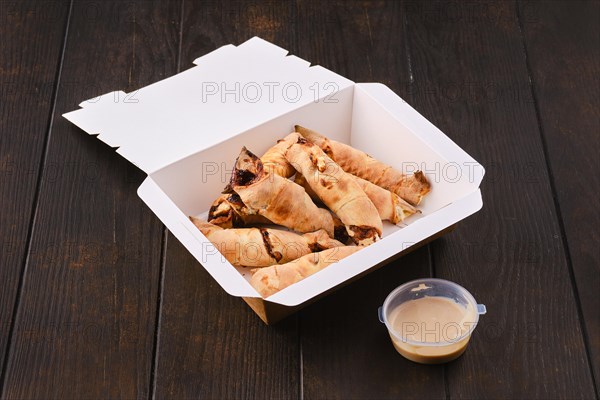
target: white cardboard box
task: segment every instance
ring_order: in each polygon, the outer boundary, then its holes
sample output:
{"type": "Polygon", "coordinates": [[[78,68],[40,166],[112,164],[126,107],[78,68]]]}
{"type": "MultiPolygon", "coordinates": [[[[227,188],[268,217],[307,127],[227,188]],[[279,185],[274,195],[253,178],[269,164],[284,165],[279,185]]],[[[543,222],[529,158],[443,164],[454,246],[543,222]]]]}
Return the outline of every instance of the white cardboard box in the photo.
{"type": "Polygon", "coordinates": [[[319,66],[315,66],[260,38],[255,37],[238,46],[226,45],[194,61],[195,67],[131,93],[114,92],[80,103],[81,109],[64,114],[68,120],[112,147],[118,147],[117,152],[149,175],[137,191],[141,198],[221,286],[231,295],[243,297],[266,322],[271,322],[307,304],[318,296],[383,263],[401,252],[408,252],[417,244],[433,237],[480,209],[482,202],[479,186],[484,174],[483,167],[392,91],[381,83],[355,83],[319,66]],[[277,293],[263,301],[248,281],[249,273],[243,274],[224,259],[207,239],[188,219],[188,215],[205,215],[229,179],[229,174],[242,145],[259,155],[292,130],[296,123],[358,148],[406,173],[423,170],[432,184],[432,190],[419,207],[424,213],[419,217],[413,217],[403,229],[385,222],[382,240],[277,293]]]}

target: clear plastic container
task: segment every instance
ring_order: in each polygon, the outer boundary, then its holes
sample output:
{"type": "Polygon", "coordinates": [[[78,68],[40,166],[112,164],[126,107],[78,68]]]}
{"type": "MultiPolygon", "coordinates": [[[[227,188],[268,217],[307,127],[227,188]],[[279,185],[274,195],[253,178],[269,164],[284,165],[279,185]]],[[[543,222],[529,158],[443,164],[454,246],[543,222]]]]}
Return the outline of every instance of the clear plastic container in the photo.
{"type": "Polygon", "coordinates": [[[419,363],[430,364],[444,363],[456,359],[465,351],[471,335],[479,320],[479,315],[486,313],[486,307],[482,304],[478,304],[470,293],[460,285],[443,279],[427,278],[416,280],[403,284],[389,294],[379,312],[379,320],[386,325],[394,346],[399,353],[408,359],[419,363]]]}

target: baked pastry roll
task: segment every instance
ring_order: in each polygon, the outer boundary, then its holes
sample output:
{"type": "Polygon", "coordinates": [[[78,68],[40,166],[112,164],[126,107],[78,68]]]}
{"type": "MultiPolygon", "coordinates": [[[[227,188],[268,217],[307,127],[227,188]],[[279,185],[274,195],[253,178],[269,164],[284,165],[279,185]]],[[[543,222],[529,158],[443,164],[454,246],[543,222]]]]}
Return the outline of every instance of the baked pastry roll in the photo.
{"type": "Polygon", "coordinates": [[[339,247],[311,254],[306,255],[294,261],[285,264],[272,266],[255,270],[253,275],[250,280],[251,285],[256,289],[261,296],[267,297],[297,282],[354,253],[361,248],[357,246],[348,246],[344,247],[339,247]]]}
{"type": "MultiPolygon", "coordinates": [[[[381,220],[387,220],[394,224],[400,224],[406,218],[416,213],[420,213],[420,211],[397,195],[368,181],[350,174],[349,174],[359,185],[375,206],[380,216],[381,220]]],[[[308,184],[304,176],[298,173],[294,178],[294,182],[304,187],[309,196],[315,201],[316,194],[308,184]]]]}
{"type": "Polygon", "coordinates": [[[289,231],[265,228],[252,228],[224,229],[194,217],[189,217],[195,226],[206,236],[232,265],[237,266],[262,267],[286,263],[310,253],[345,245],[331,238],[324,230],[320,230],[302,235],[289,231]]]}
{"type": "Polygon", "coordinates": [[[423,197],[430,191],[430,184],[422,171],[418,171],[411,175],[405,175],[390,166],[375,159],[361,151],[343,143],[332,140],[316,132],[298,125],[296,125],[295,130],[308,140],[314,143],[321,148],[321,149],[347,172],[369,181],[394,193],[413,205],[418,205],[423,197]]]}
{"type": "Polygon", "coordinates": [[[271,221],[249,209],[243,203],[238,194],[234,193],[223,194],[213,202],[208,214],[208,222],[223,228],[243,227],[248,225],[259,224],[269,224],[271,221]]]}
{"type": "Polygon", "coordinates": [[[225,191],[237,193],[245,206],[254,214],[261,215],[273,223],[284,226],[297,232],[306,233],[324,229],[330,237],[334,237],[334,221],[331,213],[316,206],[302,187],[287,179],[265,170],[260,159],[244,147],[239,155],[229,184],[225,191]]]}
{"type": "Polygon", "coordinates": [[[382,223],[378,211],[372,202],[354,179],[344,171],[316,145],[300,137],[297,142],[289,147],[286,153],[286,157],[296,170],[304,176],[308,184],[314,192],[329,209],[339,217],[344,224],[351,239],[358,245],[368,245],[378,240],[382,233],[382,223]]]}
{"type": "Polygon", "coordinates": [[[271,173],[287,178],[291,177],[295,173],[295,169],[288,162],[285,157],[285,153],[287,149],[291,144],[295,143],[300,135],[296,132],[292,132],[283,139],[278,140],[276,145],[272,147],[260,158],[263,163],[264,169],[271,173]]]}

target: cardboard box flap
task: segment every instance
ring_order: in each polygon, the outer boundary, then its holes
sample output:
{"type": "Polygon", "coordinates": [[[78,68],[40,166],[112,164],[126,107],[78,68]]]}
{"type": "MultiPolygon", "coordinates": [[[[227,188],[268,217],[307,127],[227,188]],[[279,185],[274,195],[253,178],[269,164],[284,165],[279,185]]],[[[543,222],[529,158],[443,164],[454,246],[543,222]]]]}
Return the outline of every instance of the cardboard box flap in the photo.
{"type": "Polygon", "coordinates": [[[360,83],[355,85],[354,92],[351,139],[352,145],[408,174],[420,170],[426,175],[432,187],[432,191],[419,205],[422,212],[428,214],[478,189],[484,174],[484,168],[436,127],[386,86],[379,83],[360,83]],[[386,140],[373,140],[369,132],[375,132],[386,140]]]}
{"type": "Polygon", "coordinates": [[[196,66],[171,77],[130,93],[117,91],[83,102],[80,109],[64,114],[69,121],[113,147],[118,147],[118,153],[149,174],[175,161],[224,141],[238,134],[268,121],[278,116],[316,101],[353,85],[353,82],[322,67],[310,67],[310,63],[295,56],[286,56],[287,50],[255,37],[238,46],[227,45],[195,60],[196,66]]]}

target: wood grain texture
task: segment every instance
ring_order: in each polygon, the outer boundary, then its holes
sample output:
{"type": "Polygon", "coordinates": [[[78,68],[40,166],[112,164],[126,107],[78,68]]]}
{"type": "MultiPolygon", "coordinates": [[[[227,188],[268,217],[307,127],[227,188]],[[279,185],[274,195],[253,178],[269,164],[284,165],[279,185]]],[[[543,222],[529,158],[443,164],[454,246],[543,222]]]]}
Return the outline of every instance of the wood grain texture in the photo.
{"type": "MultiPolygon", "coordinates": [[[[300,325],[303,368],[303,394],[306,399],[413,398],[445,398],[443,366],[424,367],[403,359],[393,348],[385,326],[380,323],[377,316],[377,308],[382,305],[385,298],[395,287],[410,280],[431,275],[427,246],[388,265],[314,304],[301,312],[300,325]]],[[[382,81],[403,96],[410,95],[405,89],[410,78],[404,38],[401,2],[375,3],[352,2],[298,2],[296,21],[297,49],[294,54],[330,69],[357,82],[382,81]]]]}
{"type": "Polygon", "coordinates": [[[597,292],[600,287],[600,238],[597,228],[600,224],[600,214],[596,206],[600,187],[598,155],[600,152],[600,3],[591,1],[566,3],[548,1],[519,4],[526,49],[537,101],[542,130],[557,198],[563,222],[577,289],[582,308],[596,381],[596,391],[600,372],[600,299],[597,292]]]}
{"type": "MultiPolygon", "coordinates": [[[[255,398],[291,399],[300,396],[300,363],[298,343],[297,317],[293,316],[273,327],[266,326],[241,299],[229,296],[173,236],[168,236],[164,283],[163,287],[154,397],[159,398],[193,398],[222,399],[255,398]]],[[[181,69],[190,68],[194,59],[223,45],[231,43],[240,44],[256,34],[285,48],[291,45],[291,8],[288,2],[186,2],[184,8],[181,54],[181,69]]]]}
{"type": "Polygon", "coordinates": [[[404,282],[428,276],[427,251],[423,248],[387,265],[314,304],[301,312],[300,326],[303,361],[303,386],[304,399],[394,399],[403,398],[426,399],[445,398],[443,366],[423,366],[409,361],[400,356],[393,347],[386,328],[378,319],[377,310],[391,291],[404,282]]]}
{"type": "Polygon", "coordinates": [[[599,61],[598,2],[444,2],[190,1],[74,1],[55,112],[52,98],[69,10],[69,1],[0,2],[0,205],[0,356],[8,356],[0,398],[91,398],[332,398],[597,398],[590,362],[599,374],[598,214],[593,208],[598,193],[599,61]],[[131,91],[188,68],[195,58],[228,43],[239,44],[256,34],[305,59],[357,81],[384,82],[487,167],[483,185],[484,209],[461,223],[454,233],[361,279],[275,326],[265,326],[242,301],[225,293],[174,237],[168,236],[163,244],[163,225],[135,195],[144,175],[106,146],[60,117],[86,99],[114,90],[131,91]],[[465,355],[446,366],[423,366],[406,361],[395,352],[376,312],[389,292],[402,282],[432,274],[458,282],[489,307],[465,355]],[[14,306],[18,306],[11,343],[7,343],[14,306]],[[21,297],[17,297],[21,269],[25,264],[21,297]],[[47,157],[42,157],[47,131],[49,136],[47,157]],[[27,253],[27,235],[31,226],[31,244],[27,253]],[[586,355],[585,332],[591,347],[586,355]]]}
{"type": "Polygon", "coordinates": [[[184,7],[184,19],[182,41],[181,70],[192,67],[193,60],[221,46],[229,44],[239,44],[257,35],[284,48],[290,49],[294,37],[292,29],[295,23],[293,16],[293,3],[273,0],[265,0],[249,2],[239,1],[227,1],[211,0],[207,1],[197,0],[186,0],[184,7]]]}
{"type": "Polygon", "coordinates": [[[129,3],[107,2],[76,2],[73,7],[56,110],[54,117],[29,255],[2,396],[2,398],[147,398],[149,390],[161,248],[162,226],[135,194],[144,174],[135,170],[112,149],[86,134],[61,117],[62,113],[75,109],[81,101],[117,89],[131,90],[163,78],[166,71],[156,67],[164,64],[167,73],[175,73],[180,4],[144,1],[129,3]]]}
{"type": "Polygon", "coordinates": [[[514,2],[444,3],[415,3],[406,8],[410,57],[414,79],[415,107],[485,166],[488,172],[483,184],[484,210],[465,221],[452,240],[432,244],[437,276],[458,282],[471,291],[477,300],[487,305],[488,313],[482,320],[466,353],[446,368],[450,398],[593,398],[594,391],[568,268],[555,209],[531,91],[514,2]]]}
{"type": "Polygon", "coordinates": [[[34,201],[38,182],[39,166],[43,154],[53,102],[54,85],[62,52],[64,35],[69,9],[69,1],[53,2],[52,12],[44,14],[47,10],[34,1],[14,2],[1,1],[0,6],[0,101],[0,205],[0,304],[0,377],[2,373],[16,299],[25,258],[34,201]]]}
{"type": "Polygon", "coordinates": [[[297,398],[299,391],[299,356],[296,317],[291,317],[274,326],[266,326],[241,299],[228,295],[173,236],[169,236],[165,277],[163,288],[155,397],[161,399],[197,398],[208,399],[268,398],[277,399],[297,398]]]}

